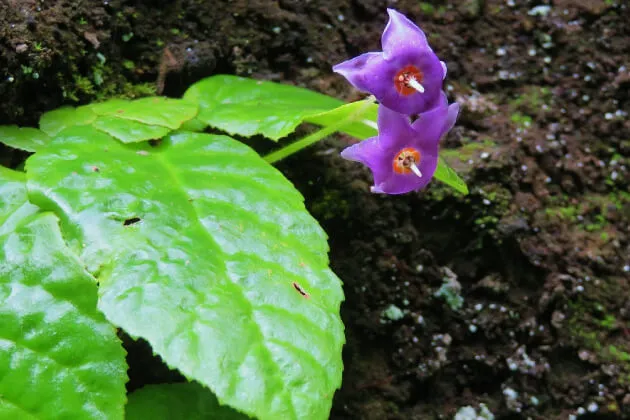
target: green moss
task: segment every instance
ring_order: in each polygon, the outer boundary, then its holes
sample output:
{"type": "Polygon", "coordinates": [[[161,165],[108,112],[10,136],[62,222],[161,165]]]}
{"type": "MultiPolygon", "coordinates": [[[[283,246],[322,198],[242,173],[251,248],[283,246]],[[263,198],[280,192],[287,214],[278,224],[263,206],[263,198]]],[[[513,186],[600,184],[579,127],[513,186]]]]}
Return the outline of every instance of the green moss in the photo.
{"type": "Polygon", "coordinates": [[[606,329],[611,330],[615,329],[617,325],[617,320],[613,315],[607,314],[603,320],[599,321],[599,325],[606,329]]]}
{"type": "MultiPolygon", "coordinates": [[[[155,95],[155,86],[152,84],[132,84],[122,75],[120,70],[116,70],[106,64],[105,60],[99,59],[92,67],[88,74],[81,74],[75,64],[73,66],[73,78],[71,83],[62,86],[62,93],[65,98],[75,102],[81,102],[91,100],[99,101],[115,97],[134,98],[146,96],[155,95]]],[[[126,68],[125,61],[121,64],[126,68]]],[[[60,79],[64,78],[61,74],[60,79]]]]}
{"type": "Polygon", "coordinates": [[[511,108],[516,111],[519,111],[525,114],[534,114],[543,109],[543,105],[551,105],[552,101],[552,91],[547,87],[542,87],[534,85],[535,86],[526,86],[523,90],[522,94],[509,102],[511,108]]]}
{"type": "Polygon", "coordinates": [[[436,9],[432,4],[425,2],[421,2],[420,5],[420,9],[422,12],[423,13],[430,16],[434,15],[436,13],[436,9]]]}
{"type": "Polygon", "coordinates": [[[600,238],[608,241],[610,233],[601,231],[609,227],[612,216],[611,211],[622,211],[625,205],[630,202],[630,193],[620,190],[616,190],[607,195],[590,194],[582,197],[578,203],[574,205],[558,205],[562,202],[567,200],[563,198],[558,198],[550,200],[550,204],[556,204],[543,210],[550,221],[559,221],[577,225],[581,229],[588,232],[600,232],[600,238]]]}
{"type": "Polygon", "coordinates": [[[532,124],[532,119],[530,116],[522,114],[518,112],[511,114],[511,121],[517,125],[522,128],[529,128],[532,124]]]}
{"type": "Polygon", "coordinates": [[[572,345],[591,351],[603,362],[616,364],[619,369],[617,380],[621,385],[630,385],[630,353],[619,349],[610,342],[615,339],[615,334],[611,332],[620,328],[619,321],[611,312],[625,304],[625,294],[616,280],[606,281],[601,278],[598,286],[575,300],[568,303],[568,311],[565,331],[567,332],[572,345]],[[597,300],[587,296],[598,293],[597,300]]]}
{"type": "Polygon", "coordinates": [[[581,213],[577,207],[570,206],[565,207],[553,207],[545,209],[545,214],[551,218],[556,218],[565,221],[574,222],[577,220],[577,216],[581,213]]]}
{"type": "Polygon", "coordinates": [[[124,60],[122,63],[123,67],[124,67],[129,70],[134,70],[135,68],[135,64],[133,61],[129,60],[124,60]]]}
{"type": "Polygon", "coordinates": [[[350,207],[346,199],[341,194],[339,191],[325,191],[323,196],[321,199],[314,202],[311,209],[314,215],[325,220],[327,220],[339,217],[345,220],[350,216],[350,207]]]}
{"type": "Polygon", "coordinates": [[[614,345],[610,345],[607,349],[608,354],[610,358],[616,361],[626,362],[630,362],[630,353],[623,351],[617,349],[614,345]]]}
{"type": "Polygon", "coordinates": [[[469,138],[463,138],[464,146],[454,149],[442,149],[441,154],[445,159],[454,158],[458,159],[462,162],[466,162],[470,159],[477,156],[484,151],[489,151],[497,147],[496,143],[491,139],[486,137],[478,141],[473,141],[469,138]]]}

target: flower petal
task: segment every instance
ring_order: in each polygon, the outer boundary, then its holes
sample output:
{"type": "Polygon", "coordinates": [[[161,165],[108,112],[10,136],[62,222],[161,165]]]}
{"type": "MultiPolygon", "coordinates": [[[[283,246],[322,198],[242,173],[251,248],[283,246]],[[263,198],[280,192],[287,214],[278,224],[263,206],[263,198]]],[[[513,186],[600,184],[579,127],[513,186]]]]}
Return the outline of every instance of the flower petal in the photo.
{"type": "Polygon", "coordinates": [[[442,135],[443,135],[452,129],[455,123],[459,113],[460,108],[458,103],[454,103],[448,106],[448,113],[444,126],[442,130],[442,135]]]}
{"type": "Polygon", "coordinates": [[[342,157],[348,160],[360,162],[367,166],[372,172],[374,179],[381,179],[386,177],[387,172],[391,172],[391,162],[388,156],[392,153],[385,153],[383,150],[379,141],[379,137],[373,137],[357,143],[344,149],[341,153],[342,157]]]}
{"type": "Polygon", "coordinates": [[[394,85],[393,80],[395,72],[394,68],[384,60],[381,53],[370,52],[361,55],[333,66],[333,71],[343,76],[356,88],[365,92],[369,92],[378,98],[384,96],[388,89],[394,90],[394,85]]]}
{"type": "Polygon", "coordinates": [[[371,137],[348,147],[341,151],[341,156],[345,159],[363,163],[367,165],[383,153],[378,137],[371,137]]]}
{"type": "Polygon", "coordinates": [[[396,151],[404,147],[404,145],[408,140],[411,124],[409,116],[394,111],[384,105],[380,105],[378,109],[377,123],[379,132],[379,140],[382,151],[396,151]]]}
{"type": "Polygon", "coordinates": [[[430,49],[424,32],[404,15],[393,9],[388,8],[387,11],[389,15],[389,21],[382,35],[382,44],[384,57],[386,60],[404,51],[423,49],[430,49]]]}
{"type": "Polygon", "coordinates": [[[444,61],[440,61],[441,67],[442,65],[443,73],[442,79],[444,80],[447,74],[447,67],[445,62],[444,61]]]}
{"type": "MultiPolygon", "coordinates": [[[[442,91],[440,96],[438,105],[432,109],[419,115],[417,119],[413,123],[411,128],[417,132],[422,134],[420,142],[423,145],[429,145],[434,143],[438,143],[443,134],[450,129],[452,125],[445,129],[447,125],[455,122],[449,120],[449,108],[446,96],[442,91]]],[[[457,113],[455,113],[453,117],[457,118],[457,113]]]]}
{"type": "Polygon", "coordinates": [[[435,154],[425,154],[422,159],[419,168],[422,174],[421,178],[412,173],[410,174],[398,174],[393,172],[386,178],[377,180],[375,177],[375,186],[370,190],[375,193],[396,194],[402,194],[421,189],[428,185],[434,174],[437,167],[437,146],[435,154]]]}
{"type": "Polygon", "coordinates": [[[382,65],[379,69],[385,74],[378,80],[384,85],[380,87],[379,94],[372,92],[381,103],[395,111],[405,114],[417,114],[431,109],[437,104],[442,91],[443,79],[443,68],[437,56],[431,50],[416,50],[401,53],[384,62],[390,66],[382,65]],[[413,65],[421,71],[423,75],[421,82],[425,92],[415,92],[406,96],[398,92],[395,87],[396,74],[408,65],[413,65]]]}

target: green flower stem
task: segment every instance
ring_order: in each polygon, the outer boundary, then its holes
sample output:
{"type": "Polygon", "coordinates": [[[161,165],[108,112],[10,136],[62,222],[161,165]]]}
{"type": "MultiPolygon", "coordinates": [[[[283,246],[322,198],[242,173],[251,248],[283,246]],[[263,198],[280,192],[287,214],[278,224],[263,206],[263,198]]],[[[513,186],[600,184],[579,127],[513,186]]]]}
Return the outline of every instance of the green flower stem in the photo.
{"type": "Polygon", "coordinates": [[[361,118],[370,106],[370,105],[376,101],[374,96],[370,96],[363,101],[363,105],[358,109],[346,117],[333,124],[323,128],[276,151],[269,154],[264,157],[264,160],[271,164],[272,164],[293,154],[313,144],[335,132],[338,131],[345,126],[361,118]]]}

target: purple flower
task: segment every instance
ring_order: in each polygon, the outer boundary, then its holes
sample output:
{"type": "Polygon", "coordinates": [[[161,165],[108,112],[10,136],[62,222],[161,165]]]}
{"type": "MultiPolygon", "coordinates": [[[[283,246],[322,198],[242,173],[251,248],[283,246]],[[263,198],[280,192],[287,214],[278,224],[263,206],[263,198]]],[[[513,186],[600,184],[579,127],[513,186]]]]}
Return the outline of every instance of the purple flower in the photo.
{"type": "Polygon", "coordinates": [[[383,106],[379,106],[378,119],[379,135],[362,141],[343,150],[341,156],[349,160],[361,162],[369,167],[373,174],[375,184],[370,190],[375,193],[400,194],[420,189],[426,186],[432,178],[437,166],[439,142],[442,136],[453,127],[459,111],[459,106],[455,103],[448,106],[446,97],[443,92],[439,97],[439,104],[431,110],[420,115],[417,120],[411,123],[409,117],[398,113],[383,106]]]}
{"type": "Polygon", "coordinates": [[[388,9],[389,21],[382,35],[382,44],[383,52],[369,52],[334,66],[333,70],[342,75],[357,89],[373,94],[380,103],[393,110],[403,114],[416,114],[429,110],[439,103],[442,84],[446,74],[446,64],[440,61],[428,44],[426,37],[422,30],[402,14],[392,9],[388,9]]]}

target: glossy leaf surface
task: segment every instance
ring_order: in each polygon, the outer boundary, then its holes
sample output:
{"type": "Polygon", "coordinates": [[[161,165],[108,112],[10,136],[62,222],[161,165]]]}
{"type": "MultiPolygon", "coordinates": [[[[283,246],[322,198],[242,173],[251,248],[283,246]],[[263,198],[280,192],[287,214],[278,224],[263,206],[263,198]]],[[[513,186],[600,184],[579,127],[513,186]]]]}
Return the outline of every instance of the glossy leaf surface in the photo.
{"type": "Polygon", "coordinates": [[[0,142],[14,148],[30,152],[34,152],[45,146],[50,141],[50,137],[42,131],[35,128],[27,127],[18,127],[13,125],[11,126],[0,126],[0,142]]]}
{"type": "Polygon", "coordinates": [[[209,387],[221,402],[260,419],[327,419],[334,391],[341,382],[341,349],[344,339],[339,307],[343,297],[340,282],[328,267],[326,235],[303,207],[302,197],[284,177],[246,145],[224,136],[183,132],[167,136],[156,149],[146,144],[124,145],[88,126],[66,130],[43,151],[27,160],[30,200],[59,214],[68,241],[100,282],[99,307],[109,320],[132,335],[147,339],[155,350],[170,366],[178,368],[184,375],[209,387]]]}
{"type": "Polygon", "coordinates": [[[0,379],[0,419],[122,419],[125,400],[126,365],[125,354],[113,328],[97,310],[97,289],[94,279],[86,272],[77,258],[66,248],[60,233],[56,216],[51,213],[37,213],[37,208],[27,203],[24,175],[0,167],[0,379]]]}
{"type": "Polygon", "coordinates": [[[328,111],[343,105],[343,102],[331,97],[298,87],[226,75],[220,75],[205,79],[193,85],[186,91],[184,98],[199,105],[199,119],[209,125],[232,134],[247,136],[260,134],[273,140],[277,140],[293,132],[298,125],[304,121],[306,117],[328,111]]]}
{"type": "Polygon", "coordinates": [[[181,126],[186,122],[194,118],[197,113],[197,106],[184,100],[159,97],[149,97],[135,100],[114,99],[105,102],[82,106],[77,108],[65,107],[45,113],[40,120],[40,129],[50,136],[54,136],[66,128],[76,126],[89,125],[114,137],[125,143],[130,143],[158,139],[181,126]]]}
{"type": "Polygon", "coordinates": [[[376,124],[378,105],[373,103],[366,106],[364,101],[356,101],[322,113],[306,116],[305,121],[324,126],[329,126],[335,124],[344,119],[352,119],[349,123],[341,127],[339,131],[350,135],[360,139],[365,139],[378,135],[377,124],[376,124]]]}
{"type": "Polygon", "coordinates": [[[129,397],[129,401],[126,410],[126,420],[132,420],[247,420],[251,418],[226,406],[221,406],[214,395],[207,389],[196,383],[178,383],[174,384],[149,385],[132,393],[129,397]]]}
{"type": "Polygon", "coordinates": [[[468,188],[466,184],[452,168],[441,158],[439,158],[437,167],[435,172],[434,177],[440,181],[451,187],[462,194],[467,195],[469,192],[468,188]]]}

